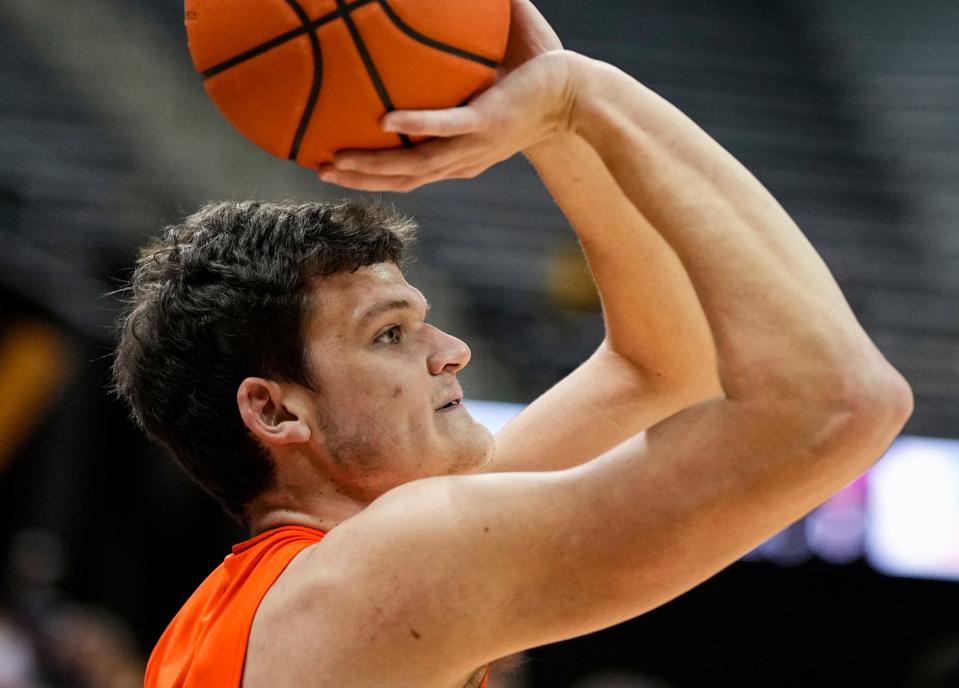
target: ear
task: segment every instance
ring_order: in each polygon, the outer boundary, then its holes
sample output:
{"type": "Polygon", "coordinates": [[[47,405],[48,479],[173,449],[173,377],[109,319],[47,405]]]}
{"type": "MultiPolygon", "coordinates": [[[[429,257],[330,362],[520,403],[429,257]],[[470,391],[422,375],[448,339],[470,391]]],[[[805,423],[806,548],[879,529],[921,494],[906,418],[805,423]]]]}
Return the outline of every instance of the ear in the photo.
{"type": "Polygon", "coordinates": [[[280,445],[302,443],[309,441],[311,437],[311,430],[302,415],[291,409],[296,403],[289,403],[293,399],[287,399],[283,387],[275,382],[261,378],[250,377],[242,381],[237,392],[237,403],[242,420],[248,429],[259,439],[267,445],[280,445]]]}

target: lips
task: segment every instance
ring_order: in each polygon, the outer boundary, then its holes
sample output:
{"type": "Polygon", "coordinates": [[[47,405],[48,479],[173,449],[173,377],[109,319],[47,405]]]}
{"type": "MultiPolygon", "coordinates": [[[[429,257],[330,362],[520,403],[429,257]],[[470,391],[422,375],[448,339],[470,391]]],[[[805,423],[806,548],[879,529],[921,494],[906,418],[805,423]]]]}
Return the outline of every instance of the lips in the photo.
{"type": "Polygon", "coordinates": [[[443,405],[436,409],[438,411],[448,410],[460,406],[462,403],[462,396],[458,396],[452,398],[443,405]]]}

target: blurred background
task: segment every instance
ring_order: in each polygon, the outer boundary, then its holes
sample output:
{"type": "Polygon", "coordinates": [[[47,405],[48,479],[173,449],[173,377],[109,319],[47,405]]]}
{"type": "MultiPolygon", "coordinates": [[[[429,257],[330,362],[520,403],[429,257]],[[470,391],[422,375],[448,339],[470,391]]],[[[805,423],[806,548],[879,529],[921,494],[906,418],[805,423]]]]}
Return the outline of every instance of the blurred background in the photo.
{"type": "MultiPolygon", "coordinates": [[[[532,652],[501,671],[493,688],[644,688],[706,686],[959,686],[959,452],[949,438],[959,438],[959,4],[952,0],[724,0],[541,0],[539,5],[570,48],[615,63],[677,104],[753,170],[791,212],[830,266],[868,333],[914,386],[917,407],[906,433],[874,472],[731,568],[661,609],[603,633],[532,652]]],[[[234,543],[246,536],[137,431],[108,389],[114,321],[137,248],[148,237],[210,198],[333,199],[344,192],[319,183],[312,174],[260,151],[237,134],[207,99],[187,53],[180,0],[4,0],[0,5],[0,547],[0,688],[139,686],[145,657],[174,612],[234,543]]],[[[583,361],[602,338],[600,308],[571,231],[525,161],[517,157],[473,181],[441,184],[390,200],[422,225],[410,278],[431,298],[436,323],[470,342],[475,357],[462,377],[469,398],[524,404],[583,361]]]]}

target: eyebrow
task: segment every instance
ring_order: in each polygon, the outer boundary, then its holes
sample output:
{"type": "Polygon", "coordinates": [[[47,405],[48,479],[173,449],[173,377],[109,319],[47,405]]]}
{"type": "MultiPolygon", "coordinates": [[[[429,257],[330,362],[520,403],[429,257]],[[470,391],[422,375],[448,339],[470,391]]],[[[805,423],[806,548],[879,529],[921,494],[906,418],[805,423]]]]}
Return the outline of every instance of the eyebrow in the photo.
{"type": "MultiPolygon", "coordinates": [[[[407,299],[401,298],[399,299],[391,299],[382,301],[375,304],[371,307],[358,319],[357,324],[358,327],[362,326],[369,321],[385,313],[396,310],[414,310],[417,304],[407,299]]],[[[423,303],[428,313],[431,308],[430,304],[424,298],[423,303]]]]}

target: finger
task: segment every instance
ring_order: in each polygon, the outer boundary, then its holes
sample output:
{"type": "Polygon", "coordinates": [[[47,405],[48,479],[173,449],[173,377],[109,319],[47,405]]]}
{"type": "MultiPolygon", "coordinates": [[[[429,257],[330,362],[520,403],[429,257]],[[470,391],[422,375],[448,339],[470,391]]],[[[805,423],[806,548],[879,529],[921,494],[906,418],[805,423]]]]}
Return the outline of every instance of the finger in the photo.
{"type": "Polygon", "coordinates": [[[460,139],[439,139],[419,144],[412,148],[375,151],[365,150],[353,150],[337,152],[334,163],[335,169],[382,175],[422,175],[446,169],[465,157],[465,142],[460,139]]]}
{"type": "Polygon", "coordinates": [[[417,110],[395,111],[388,114],[382,119],[382,126],[385,131],[401,133],[417,136],[451,137],[475,132],[482,128],[483,122],[481,115],[470,106],[441,110],[417,110]]]}
{"type": "Polygon", "coordinates": [[[356,190],[372,192],[376,191],[403,192],[412,190],[430,182],[434,178],[419,178],[411,176],[389,175],[376,175],[330,168],[322,168],[319,173],[320,179],[325,182],[356,190]]]}

